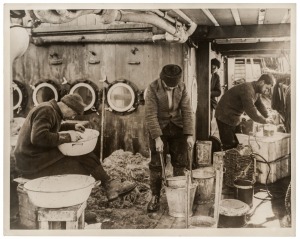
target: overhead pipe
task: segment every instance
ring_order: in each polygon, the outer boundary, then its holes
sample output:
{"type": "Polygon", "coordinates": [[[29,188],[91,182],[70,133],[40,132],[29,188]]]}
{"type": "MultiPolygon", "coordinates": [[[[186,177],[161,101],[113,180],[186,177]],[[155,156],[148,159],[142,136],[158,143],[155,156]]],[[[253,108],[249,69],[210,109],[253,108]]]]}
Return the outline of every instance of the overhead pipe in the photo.
{"type": "Polygon", "coordinates": [[[172,10],[186,21],[188,22],[190,26],[188,30],[187,31],[187,32],[189,36],[193,34],[193,33],[196,29],[197,28],[197,24],[192,21],[187,15],[180,10],[178,9],[172,9],[172,10]]]}
{"type": "Polygon", "coordinates": [[[179,26],[180,25],[174,26],[155,14],[149,13],[134,13],[126,12],[119,10],[119,13],[116,19],[116,21],[128,22],[132,22],[147,23],[155,26],[166,31],[167,32],[166,37],[167,40],[182,43],[186,42],[189,36],[193,33],[196,28],[194,24],[190,24],[193,29],[184,30],[183,25],[179,26]]]}
{"type": "Polygon", "coordinates": [[[168,16],[166,12],[163,12],[159,10],[154,9],[150,9],[152,10],[148,10],[154,13],[163,18],[164,18],[170,22],[174,24],[177,24],[178,26],[182,26],[183,24],[175,19],[169,16],[169,14],[168,16]]]}
{"type": "Polygon", "coordinates": [[[35,19],[39,19],[42,22],[47,23],[58,24],[67,23],[72,21],[80,16],[90,14],[97,14],[101,13],[102,9],[94,10],[72,10],[62,9],[58,9],[56,10],[30,10],[29,13],[31,17],[35,19]]]}
{"type": "MultiPolygon", "coordinates": [[[[83,15],[90,14],[95,14],[99,15],[99,20],[105,24],[110,23],[114,21],[131,22],[142,23],[147,23],[155,26],[166,31],[166,35],[165,37],[166,41],[183,43],[187,41],[188,37],[195,31],[197,25],[183,13],[179,10],[175,10],[178,15],[179,15],[189,23],[190,26],[187,30],[185,25],[177,21],[159,10],[152,10],[145,12],[125,12],[121,10],[114,10],[116,9],[108,10],[104,9],[92,10],[66,10],[30,10],[30,14],[33,18],[38,19],[42,22],[55,24],[66,23],[71,21],[83,15]],[[171,24],[172,22],[175,26],[171,24]]],[[[158,39],[155,36],[153,40],[158,39]]]]}

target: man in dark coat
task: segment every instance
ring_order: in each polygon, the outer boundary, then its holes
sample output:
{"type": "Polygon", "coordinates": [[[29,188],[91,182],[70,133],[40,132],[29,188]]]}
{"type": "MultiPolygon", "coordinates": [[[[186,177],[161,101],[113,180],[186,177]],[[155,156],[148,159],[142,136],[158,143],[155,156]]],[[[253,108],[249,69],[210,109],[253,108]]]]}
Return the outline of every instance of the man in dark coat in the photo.
{"type": "Polygon", "coordinates": [[[32,179],[45,176],[64,174],[77,174],[92,175],[96,180],[100,180],[106,191],[108,200],[114,200],[121,194],[128,192],[134,188],[135,184],[129,184],[125,187],[117,180],[112,180],[107,174],[100,163],[99,158],[92,152],[88,154],[79,156],[66,156],[61,153],[57,146],[64,143],[75,142],[81,139],[81,135],[75,131],[84,132],[85,128],[82,124],[76,123],[62,123],[62,120],[72,119],[77,115],[83,114],[85,106],[80,95],[76,94],[70,94],[63,97],[59,103],[53,100],[39,104],[30,111],[20,131],[16,147],[14,152],[18,169],[24,178],[32,179]],[[60,131],[73,130],[68,132],[62,132],[60,131]]]}
{"type": "Polygon", "coordinates": [[[211,60],[211,75],[212,73],[211,80],[211,121],[213,117],[213,110],[215,110],[217,105],[217,101],[216,97],[218,97],[222,94],[221,93],[220,76],[218,74],[218,70],[220,67],[220,61],[217,59],[215,58],[211,60]]]}
{"type": "Polygon", "coordinates": [[[224,93],[217,106],[215,115],[217,122],[221,141],[223,145],[224,150],[235,148],[239,143],[237,138],[235,134],[236,128],[239,124],[241,119],[241,115],[245,112],[253,121],[263,124],[269,123],[273,123],[273,119],[268,117],[268,112],[261,99],[261,95],[266,95],[270,93],[274,83],[274,77],[269,74],[264,74],[256,81],[243,83],[235,86],[224,93]]]}
{"type": "Polygon", "coordinates": [[[171,161],[173,168],[173,176],[182,176],[187,165],[187,147],[192,148],[194,143],[193,136],[193,119],[190,101],[185,84],[181,81],[182,73],[182,69],[177,65],[170,64],[163,67],[163,68],[160,74],[160,78],[151,83],[148,88],[145,101],[145,118],[148,130],[149,130],[149,140],[151,155],[151,160],[149,165],[150,173],[150,187],[152,194],[152,198],[148,204],[147,211],[152,212],[159,210],[159,203],[162,180],[162,168],[160,158],[160,153],[163,153],[165,159],[168,151],[171,156],[171,161]]]}

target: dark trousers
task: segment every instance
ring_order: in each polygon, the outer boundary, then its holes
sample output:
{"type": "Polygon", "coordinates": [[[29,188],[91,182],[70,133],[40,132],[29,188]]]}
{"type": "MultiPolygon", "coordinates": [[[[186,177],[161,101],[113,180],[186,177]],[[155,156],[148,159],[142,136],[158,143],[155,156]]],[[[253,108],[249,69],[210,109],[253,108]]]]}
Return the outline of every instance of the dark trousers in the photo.
{"type": "Polygon", "coordinates": [[[216,119],[218,127],[220,138],[222,145],[223,150],[227,150],[229,149],[236,148],[239,143],[238,139],[235,133],[237,132],[237,127],[228,125],[217,119],[216,119]]]}
{"type": "MultiPolygon", "coordinates": [[[[183,129],[177,126],[170,122],[162,131],[163,135],[162,134],[161,138],[164,144],[164,148],[163,155],[165,165],[166,163],[166,154],[169,153],[171,157],[171,163],[173,167],[174,171],[174,176],[184,175],[184,170],[188,164],[187,163],[187,137],[183,133],[183,129]]],[[[155,140],[150,138],[149,140],[151,155],[151,160],[149,165],[150,173],[150,187],[153,195],[159,195],[160,193],[162,179],[161,176],[162,169],[159,152],[156,151],[155,140]]]]}
{"type": "Polygon", "coordinates": [[[98,157],[93,153],[88,154],[79,156],[67,156],[59,160],[53,164],[37,172],[30,174],[22,174],[23,177],[30,179],[47,176],[59,175],[66,174],[73,174],[92,175],[96,180],[100,180],[104,185],[110,178],[104,170],[102,166],[99,161],[98,157]]]}

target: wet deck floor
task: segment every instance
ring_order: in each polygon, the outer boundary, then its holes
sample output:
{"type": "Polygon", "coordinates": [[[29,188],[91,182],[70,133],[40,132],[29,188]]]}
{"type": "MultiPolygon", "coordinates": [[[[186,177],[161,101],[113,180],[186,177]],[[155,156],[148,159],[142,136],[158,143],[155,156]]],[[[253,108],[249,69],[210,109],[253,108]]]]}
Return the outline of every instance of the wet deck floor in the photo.
{"type": "MultiPolygon", "coordinates": [[[[254,189],[253,206],[247,214],[246,217],[246,224],[243,228],[277,228],[290,227],[290,224],[287,222],[285,202],[285,196],[291,178],[287,177],[267,186],[260,184],[255,184],[254,189]]],[[[169,212],[166,198],[164,196],[161,200],[161,208],[159,212],[150,216],[158,220],[157,221],[156,229],[182,229],[186,228],[185,217],[177,218],[169,216],[169,212]]],[[[193,216],[209,216],[213,217],[213,202],[200,205],[193,204],[193,216]]],[[[222,192],[222,199],[234,198],[234,194],[233,190],[229,188],[225,188],[222,192]]]]}
{"type": "MultiPolygon", "coordinates": [[[[267,186],[260,184],[255,184],[254,189],[253,206],[246,216],[246,224],[243,228],[280,228],[291,227],[291,224],[287,220],[285,202],[285,198],[288,186],[290,182],[290,177],[287,177],[267,186]]],[[[169,210],[167,200],[165,194],[161,199],[161,206],[159,211],[155,213],[146,213],[146,207],[142,209],[126,209],[127,212],[123,210],[125,214],[132,212],[131,210],[140,211],[141,216],[145,214],[155,222],[149,229],[186,229],[185,217],[176,218],[169,215],[169,210]]],[[[214,202],[198,205],[194,203],[193,208],[193,216],[208,216],[213,217],[214,202]]],[[[222,199],[234,198],[234,191],[230,188],[223,187],[222,194],[222,199]]],[[[13,223],[11,229],[27,229],[13,223]]],[[[135,225],[127,225],[127,228],[136,228],[135,225]]],[[[123,220],[122,217],[118,219],[123,220]]]]}

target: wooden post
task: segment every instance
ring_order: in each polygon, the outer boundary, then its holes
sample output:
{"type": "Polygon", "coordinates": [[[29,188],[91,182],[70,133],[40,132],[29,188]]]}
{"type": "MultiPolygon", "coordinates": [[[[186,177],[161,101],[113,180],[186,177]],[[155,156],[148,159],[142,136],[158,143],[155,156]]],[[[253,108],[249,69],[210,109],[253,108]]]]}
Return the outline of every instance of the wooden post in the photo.
{"type": "Polygon", "coordinates": [[[198,48],[196,54],[196,65],[197,75],[198,97],[198,105],[196,115],[196,140],[207,140],[210,134],[210,89],[211,85],[210,78],[210,61],[209,57],[210,43],[208,42],[198,42],[198,48]]]}
{"type": "Polygon", "coordinates": [[[224,57],[224,62],[225,60],[224,67],[224,84],[222,85],[226,86],[224,88],[224,92],[228,90],[229,89],[229,85],[228,72],[228,61],[227,57],[224,57]]]}

